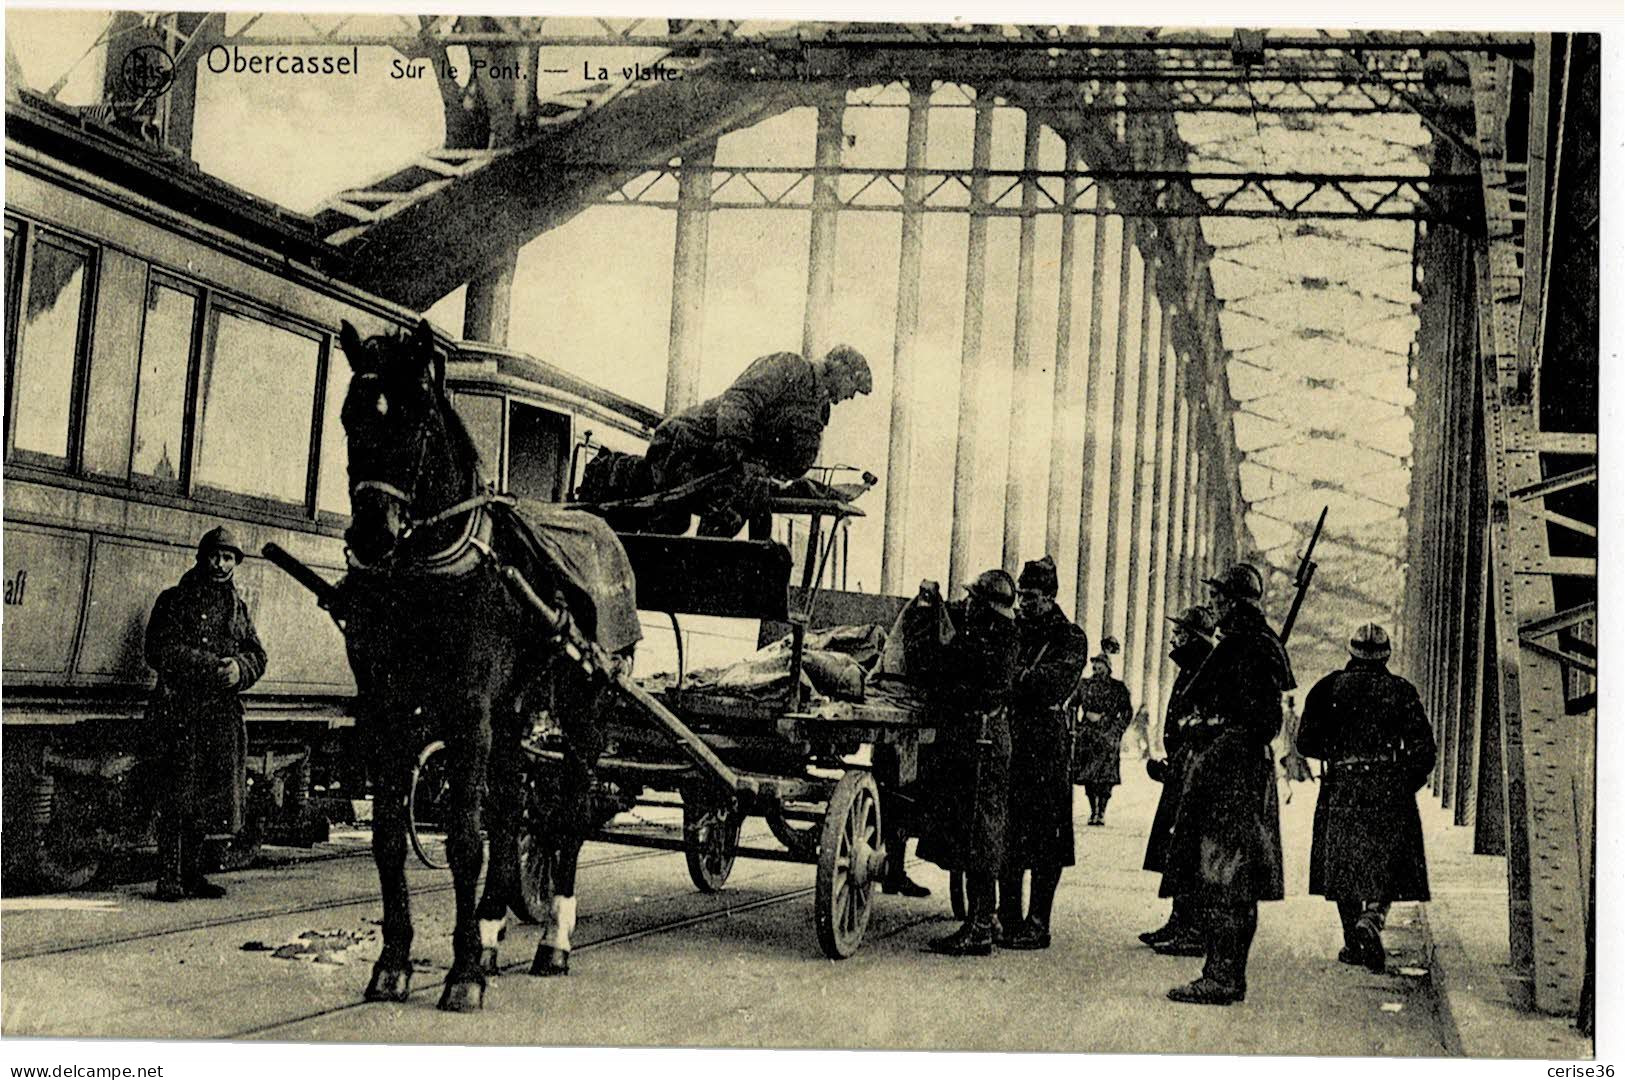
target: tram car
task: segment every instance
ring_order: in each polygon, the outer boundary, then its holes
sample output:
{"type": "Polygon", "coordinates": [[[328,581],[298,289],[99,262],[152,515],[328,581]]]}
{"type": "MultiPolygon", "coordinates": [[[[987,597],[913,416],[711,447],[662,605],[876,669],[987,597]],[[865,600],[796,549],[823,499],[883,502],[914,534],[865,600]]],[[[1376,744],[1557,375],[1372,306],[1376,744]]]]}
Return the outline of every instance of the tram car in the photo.
{"type": "MultiPolygon", "coordinates": [[[[197,538],[217,524],[228,524],[249,554],[236,576],[271,661],[265,675],[246,696],[251,784],[246,849],[264,840],[308,844],[327,837],[327,818],[310,803],[314,772],[321,788],[359,797],[362,780],[345,753],[354,689],[339,632],[296,583],[253,553],[273,541],[331,579],[342,575],[348,498],[344,436],[337,417],[349,376],[336,337],[342,319],[367,335],[416,324],[419,315],[348,286],[323,268],[328,254],[310,221],[204,175],[183,159],[24,91],[6,103],[4,585],[3,654],[3,886],[7,892],[80,887],[111,858],[150,844],[152,786],[141,779],[151,749],[143,715],[153,677],[143,658],[144,627],[154,599],[192,564],[197,538]]],[[[479,446],[488,478],[520,496],[563,499],[581,454],[595,446],[640,452],[660,414],[517,352],[443,336],[446,386],[479,446]]]]}

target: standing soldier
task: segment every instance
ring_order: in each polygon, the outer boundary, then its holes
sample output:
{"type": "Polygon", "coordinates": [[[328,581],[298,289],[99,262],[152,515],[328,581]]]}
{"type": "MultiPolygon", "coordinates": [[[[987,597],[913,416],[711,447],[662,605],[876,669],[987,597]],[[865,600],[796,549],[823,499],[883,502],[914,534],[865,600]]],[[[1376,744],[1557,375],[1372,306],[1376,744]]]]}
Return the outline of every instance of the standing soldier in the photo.
{"type": "Polygon", "coordinates": [[[1247,961],[1256,927],[1258,901],[1284,898],[1278,800],[1269,746],[1281,725],[1281,694],[1295,686],[1287,653],[1261,612],[1262,578],[1252,566],[1238,563],[1218,578],[1206,579],[1222,636],[1186,692],[1190,714],[1185,725],[1191,757],[1182,787],[1173,833],[1166,854],[1162,893],[1194,907],[1201,923],[1206,961],[1200,978],[1167,992],[1172,1001],[1224,1006],[1245,999],[1247,961]]]}
{"type": "Polygon", "coordinates": [[[988,570],[969,586],[967,600],[947,605],[955,634],[947,649],[941,686],[941,728],[933,752],[934,814],[916,849],[919,856],[949,871],[961,871],[966,878],[967,919],[958,931],[930,943],[930,950],[952,956],[990,955],[995,940],[996,881],[1004,860],[1011,740],[1007,710],[1016,659],[1017,641],[1014,619],[1015,583],[1004,570],[988,570]]]}
{"type": "Polygon", "coordinates": [[[145,658],[159,675],[147,716],[163,752],[165,779],[160,795],[158,826],[161,869],[155,897],[161,900],[224,897],[225,889],[206,880],[199,860],[204,837],[234,834],[242,830],[246,769],[246,732],[240,695],[261,677],[268,661],[246,607],[231,579],[243,553],[230,531],[220,526],[203,535],[198,546],[195,565],[157,599],[145,633],[145,658]]]}
{"type": "MultiPolygon", "coordinates": [[[[1166,759],[1147,762],[1148,774],[1163,785],[1152,824],[1143,865],[1144,869],[1160,873],[1164,871],[1185,774],[1190,764],[1188,728],[1192,713],[1189,689],[1200,668],[1213,649],[1216,619],[1211,608],[1202,605],[1187,607],[1179,616],[1169,617],[1172,624],[1170,656],[1179,670],[1170,692],[1163,728],[1166,759]]],[[[1197,920],[1188,899],[1176,897],[1168,920],[1162,927],[1139,935],[1141,941],[1168,955],[1202,955],[1203,950],[1197,920]]]]}
{"type": "Polygon", "coordinates": [[[1328,674],[1309,691],[1298,736],[1298,750],[1323,762],[1324,780],[1315,809],[1309,892],[1337,902],[1345,943],[1337,958],[1346,964],[1363,964],[1376,973],[1385,969],[1386,954],[1380,937],[1391,900],[1428,900],[1430,896],[1422,832],[1415,794],[1433,770],[1436,752],[1433,734],[1416,688],[1407,680],[1386,670],[1391,647],[1385,630],[1373,622],[1358,628],[1349,644],[1350,660],[1344,669],[1328,674]]]}
{"type": "Polygon", "coordinates": [[[1000,879],[1000,946],[1021,950],[1048,948],[1051,908],[1063,869],[1074,864],[1072,789],[1069,767],[1068,707],[1088,658],[1087,634],[1064,615],[1056,603],[1058,583],[1054,561],[1048,556],[1026,563],[1019,578],[1017,623],[1019,646],[1011,710],[1012,745],[1009,796],[1009,830],[1004,872],[1000,879]],[[1030,909],[1025,921],[1021,915],[1023,879],[1027,869],[1032,871],[1030,909]]]}
{"type": "Polygon", "coordinates": [[[1091,811],[1088,826],[1103,826],[1105,812],[1115,786],[1121,783],[1120,763],[1122,738],[1131,720],[1132,710],[1129,692],[1123,682],[1113,679],[1110,655],[1120,649],[1116,638],[1108,636],[1102,640],[1102,652],[1091,659],[1091,677],[1082,682],[1080,692],[1081,719],[1077,733],[1073,781],[1084,786],[1091,811]]]}

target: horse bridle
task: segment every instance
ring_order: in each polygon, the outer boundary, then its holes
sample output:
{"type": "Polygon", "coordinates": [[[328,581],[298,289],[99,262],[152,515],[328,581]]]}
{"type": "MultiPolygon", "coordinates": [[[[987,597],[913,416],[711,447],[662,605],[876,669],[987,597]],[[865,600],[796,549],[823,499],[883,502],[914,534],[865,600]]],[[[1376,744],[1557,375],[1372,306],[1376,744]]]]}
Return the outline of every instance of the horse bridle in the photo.
{"type": "MultiPolygon", "coordinates": [[[[488,521],[483,509],[493,503],[513,504],[512,497],[481,489],[477,471],[469,478],[475,494],[418,519],[412,513],[427,457],[429,421],[417,425],[415,459],[409,481],[410,491],[383,480],[365,479],[351,483],[351,497],[365,490],[375,490],[398,504],[405,525],[391,550],[373,564],[364,564],[347,548],[347,561],[359,569],[375,571],[386,570],[402,561],[400,553],[408,539],[418,530],[440,524],[461,514],[468,513],[468,521],[458,538],[446,548],[422,557],[411,572],[433,574],[454,574],[473,567],[467,557],[471,551],[482,557],[491,557],[488,521]]],[[[380,378],[375,372],[355,375],[357,380],[380,378]]]]}

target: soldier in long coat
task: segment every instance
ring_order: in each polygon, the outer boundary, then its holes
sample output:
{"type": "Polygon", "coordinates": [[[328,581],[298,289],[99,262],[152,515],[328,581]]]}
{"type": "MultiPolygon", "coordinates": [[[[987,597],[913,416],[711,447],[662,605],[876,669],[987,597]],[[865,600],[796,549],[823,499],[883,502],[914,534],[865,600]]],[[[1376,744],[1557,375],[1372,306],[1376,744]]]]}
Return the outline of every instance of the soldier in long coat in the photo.
{"type": "Polygon", "coordinates": [[[157,822],[161,865],[156,897],[163,900],[223,897],[225,889],[206,880],[200,865],[202,839],[242,831],[246,770],[246,731],[240,695],[262,677],[268,661],[246,606],[231,580],[243,552],[230,532],[221,526],[206,533],[199,542],[194,566],[156,600],[145,634],[145,658],[159,676],[148,707],[148,720],[161,753],[163,778],[157,822]]]}
{"type": "MultiPolygon", "coordinates": [[[[1147,762],[1148,774],[1163,785],[1148,839],[1143,868],[1160,874],[1164,870],[1185,775],[1191,761],[1190,744],[1183,721],[1191,715],[1192,705],[1189,690],[1199,670],[1212,651],[1217,618],[1209,607],[1197,604],[1168,619],[1172,624],[1170,656],[1179,670],[1170,692],[1163,728],[1166,758],[1147,762]]],[[[1169,918],[1161,928],[1138,935],[1144,943],[1170,955],[1202,955],[1202,946],[1197,921],[1188,899],[1175,897],[1169,918]]]]}
{"type": "Polygon", "coordinates": [[[1019,580],[1017,623],[1019,646],[1010,713],[1012,740],[1009,798],[1009,830],[1004,872],[1000,877],[1000,946],[1019,950],[1048,948],[1052,905],[1063,869],[1075,863],[1071,777],[1068,765],[1070,703],[1088,659],[1087,634],[1063,614],[1055,601],[1058,585],[1054,562],[1048,555],[1025,564],[1019,580]],[[1028,868],[1032,874],[1029,914],[1022,918],[1023,879],[1028,868]]]}
{"type": "Polygon", "coordinates": [[[1415,794],[1432,772],[1436,754],[1435,740],[1418,692],[1409,681],[1386,670],[1391,647],[1385,630],[1370,622],[1357,630],[1348,646],[1351,657],[1345,669],[1328,674],[1314,686],[1307,697],[1298,734],[1298,751],[1323,762],[1324,778],[1317,801],[1311,851],[1309,892],[1336,902],[1345,940],[1338,960],[1382,971],[1387,960],[1381,937],[1390,901],[1430,899],[1425,853],[1415,794]]]}
{"type": "Polygon", "coordinates": [[[1262,578],[1252,566],[1238,563],[1218,578],[1206,580],[1222,637],[1186,691],[1191,711],[1181,722],[1192,756],[1182,787],[1172,836],[1166,854],[1161,894],[1183,899],[1200,913],[1206,960],[1200,979],[1168,991],[1169,999],[1190,1003],[1227,1005],[1245,998],[1247,960],[1256,928],[1258,901],[1281,899],[1284,895],[1278,801],[1269,746],[1281,725],[1281,694],[1295,686],[1287,653],[1261,612],[1262,578]]]}
{"type": "Polygon", "coordinates": [[[1079,693],[1080,717],[1076,735],[1073,782],[1084,785],[1091,812],[1089,826],[1103,826],[1105,813],[1114,787],[1121,783],[1121,743],[1133,713],[1129,691],[1124,683],[1112,677],[1111,653],[1118,650],[1116,639],[1108,636],[1102,643],[1102,652],[1091,659],[1091,676],[1082,682],[1079,693]]]}
{"type": "Polygon", "coordinates": [[[1015,584],[1003,570],[984,571],[968,588],[967,600],[946,605],[955,630],[938,689],[938,737],[933,747],[931,774],[933,810],[916,849],[919,856],[947,870],[965,873],[968,918],[958,931],[930,943],[930,950],[950,955],[988,955],[993,947],[997,876],[1004,864],[1011,743],[1008,707],[1017,649],[1014,615],[1015,584]]]}
{"type": "Polygon", "coordinates": [[[738,478],[714,489],[700,515],[700,535],[733,536],[757,510],[769,479],[795,480],[815,464],[832,405],[872,391],[872,377],[866,359],[852,346],[840,345],[820,359],[811,361],[791,352],[774,353],[754,360],[723,393],[665,419],[653,434],[644,460],[655,491],[666,491],[725,468],[739,467],[738,478]]]}

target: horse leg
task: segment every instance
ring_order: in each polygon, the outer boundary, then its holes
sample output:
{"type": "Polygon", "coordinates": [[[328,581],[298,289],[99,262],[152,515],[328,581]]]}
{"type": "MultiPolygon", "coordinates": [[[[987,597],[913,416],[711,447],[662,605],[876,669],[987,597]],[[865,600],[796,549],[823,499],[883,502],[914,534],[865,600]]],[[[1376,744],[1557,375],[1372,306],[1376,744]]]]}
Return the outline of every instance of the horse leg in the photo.
{"type": "Polygon", "coordinates": [[[482,1009],[486,982],[480,963],[481,943],[476,914],[475,891],[484,860],[481,832],[481,812],[491,740],[489,703],[481,701],[469,703],[465,712],[454,713],[470,725],[460,738],[448,741],[449,763],[452,771],[447,832],[447,858],[453,874],[455,902],[454,954],[438,1007],[445,1011],[472,1011],[482,1009]]]}
{"type": "Polygon", "coordinates": [[[477,908],[481,949],[481,969],[488,975],[499,975],[498,946],[505,936],[507,912],[519,890],[519,875],[517,842],[523,796],[520,754],[516,740],[498,736],[490,758],[486,821],[490,852],[490,864],[477,908]]]}
{"type": "Polygon", "coordinates": [[[380,882],[383,905],[383,948],[364,993],[364,1000],[403,1002],[409,997],[412,971],[410,952],[414,934],[412,925],[405,862],[407,850],[406,792],[407,772],[395,766],[376,778],[372,847],[380,882]]]}
{"type": "Polygon", "coordinates": [[[550,911],[542,933],[530,972],[533,976],[560,976],[568,974],[571,941],[576,919],[575,880],[579,856],[584,840],[579,834],[571,832],[560,835],[552,876],[553,892],[550,902],[550,911]]]}

